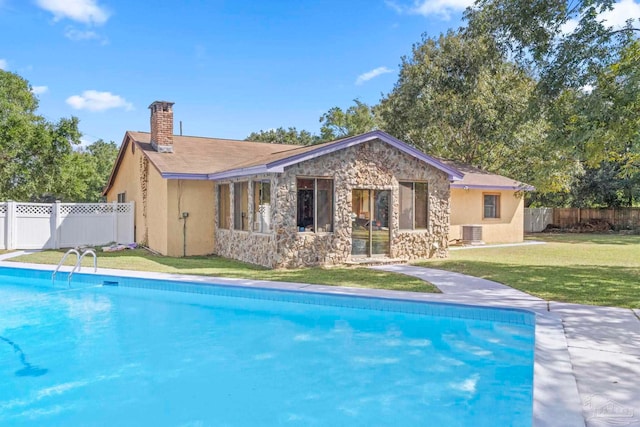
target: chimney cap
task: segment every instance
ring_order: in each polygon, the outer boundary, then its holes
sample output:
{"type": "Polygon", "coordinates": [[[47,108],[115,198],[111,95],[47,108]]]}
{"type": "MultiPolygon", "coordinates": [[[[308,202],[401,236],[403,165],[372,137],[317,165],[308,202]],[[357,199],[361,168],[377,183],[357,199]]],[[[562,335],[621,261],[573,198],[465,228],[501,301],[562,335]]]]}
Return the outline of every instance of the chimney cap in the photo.
{"type": "Polygon", "coordinates": [[[155,106],[158,105],[163,105],[172,106],[176,103],[168,101],[162,101],[158,100],[151,103],[148,108],[151,109],[155,106]]]}

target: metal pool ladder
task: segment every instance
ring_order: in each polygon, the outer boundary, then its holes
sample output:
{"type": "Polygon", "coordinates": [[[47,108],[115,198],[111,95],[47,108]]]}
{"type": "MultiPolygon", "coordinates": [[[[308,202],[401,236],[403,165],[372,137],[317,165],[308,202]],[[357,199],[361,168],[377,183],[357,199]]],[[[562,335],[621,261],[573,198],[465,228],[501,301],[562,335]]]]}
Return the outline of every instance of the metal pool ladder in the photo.
{"type": "Polygon", "coordinates": [[[80,253],[75,249],[69,249],[63,256],[53,273],[51,278],[52,280],[52,285],[55,284],[55,278],[60,268],[69,254],[73,253],[76,254],[78,262],[79,262],[80,257],[80,253]]]}
{"type": "Polygon", "coordinates": [[[89,254],[93,256],[94,264],[94,272],[97,272],[97,256],[94,251],[90,249],[83,251],[81,255],[77,249],[70,249],[65,253],[52,275],[52,284],[56,283],[55,282],[55,278],[56,274],[59,270],[67,256],[71,253],[75,253],[77,257],[77,262],[68,276],[68,286],[70,287],[72,276],[75,271],[81,271],[81,266],[82,260],[85,255],[89,254]]]}

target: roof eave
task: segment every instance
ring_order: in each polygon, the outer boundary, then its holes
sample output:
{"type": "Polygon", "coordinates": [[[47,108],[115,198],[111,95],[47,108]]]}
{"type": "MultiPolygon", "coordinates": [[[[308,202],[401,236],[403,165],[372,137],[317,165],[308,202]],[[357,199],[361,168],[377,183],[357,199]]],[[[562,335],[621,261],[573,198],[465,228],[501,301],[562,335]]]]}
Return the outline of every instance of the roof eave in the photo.
{"type": "Polygon", "coordinates": [[[471,189],[490,190],[523,191],[535,191],[535,187],[528,185],[524,184],[518,185],[490,185],[472,184],[456,183],[452,183],[450,188],[463,189],[471,189]]]}
{"type": "Polygon", "coordinates": [[[269,163],[266,166],[270,168],[276,167],[283,168],[308,160],[309,160],[366,142],[377,139],[379,139],[400,150],[448,174],[450,182],[460,180],[465,176],[455,168],[450,167],[417,149],[403,142],[380,130],[374,131],[344,139],[339,142],[313,150],[269,163]]]}
{"type": "Polygon", "coordinates": [[[276,167],[271,167],[268,165],[260,165],[246,168],[234,169],[226,171],[208,174],[206,179],[213,180],[220,180],[236,178],[259,174],[272,173],[280,173],[284,172],[284,167],[274,166],[276,167]]]}
{"type": "Polygon", "coordinates": [[[165,173],[161,173],[161,177],[165,179],[169,179],[190,180],[208,180],[208,174],[183,173],[167,172],[163,172],[165,173]]]}

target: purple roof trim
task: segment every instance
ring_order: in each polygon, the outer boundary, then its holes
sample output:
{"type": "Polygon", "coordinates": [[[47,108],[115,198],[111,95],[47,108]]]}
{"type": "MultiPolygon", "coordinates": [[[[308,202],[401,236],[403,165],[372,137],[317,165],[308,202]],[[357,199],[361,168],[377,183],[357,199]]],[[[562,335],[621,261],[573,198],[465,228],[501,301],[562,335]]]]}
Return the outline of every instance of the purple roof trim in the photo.
{"type": "Polygon", "coordinates": [[[535,187],[528,185],[524,184],[517,186],[518,185],[511,186],[489,185],[467,185],[459,183],[453,183],[449,186],[452,188],[461,189],[472,189],[495,190],[503,190],[526,191],[535,191],[535,187]]]}
{"type": "Polygon", "coordinates": [[[207,180],[209,175],[205,174],[201,174],[179,173],[175,173],[168,172],[164,173],[161,173],[162,178],[169,179],[195,180],[207,180]]]}
{"type": "Polygon", "coordinates": [[[227,171],[216,173],[208,174],[206,179],[212,180],[216,180],[227,179],[251,175],[257,174],[270,173],[280,173],[285,170],[281,167],[276,167],[270,168],[269,165],[262,165],[246,168],[234,169],[227,171]]]}
{"type": "Polygon", "coordinates": [[[379,139],[404,152],[448,174],[451,181],[461,180],[464,175],[456,169],[448,166],[405,143],[380,130],[376,130],[367,133],[347,138],[339,142],[318,148],[318,149],[309,151],[270,163],[266,165],[267,169],[278,168],[282,168],[304,161],[308,160],[353,146],[376,139],[379,139]]]}

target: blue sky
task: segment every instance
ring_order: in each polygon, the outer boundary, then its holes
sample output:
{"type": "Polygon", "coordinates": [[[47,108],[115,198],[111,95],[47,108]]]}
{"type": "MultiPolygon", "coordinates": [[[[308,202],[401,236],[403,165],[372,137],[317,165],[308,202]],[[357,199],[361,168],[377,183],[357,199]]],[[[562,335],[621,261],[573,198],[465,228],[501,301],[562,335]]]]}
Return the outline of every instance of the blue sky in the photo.
{"type": "MultiPolygon", "coordinates": [[[[84,141],[91,142],[99,138],[121,142],[125,130],[149,130],[149,104],[155,100],[174,101],[174,122],[182,121],[184,134],[243,139],[252,131],[283,126],[318,132],[320,115],[333,106],[348,107],[354,98],[373,104],[394,87],[402,55],[410,55],[412,44],[420,41],[423,33],[432,36],[459,26],[461,13],[470,0],[335,0],[316,1],[294,0],[253,1],[233,0],[134,1],[130,0],[0,0],[0,68],[18,73],[29,81],[40,99],[40,113],[51,120],[73,115],[79,117],[84,141]]],[[[621,0],[639,8],[635,0],[621,0]]]]}
{"type": "Polygon", "coordinates": [[[354,98],[376,104],[383,93],[388,93],[395,83],[401,56],[410,54],[412,44],[419,41],[423,32],[434,36],[460,24],[461,0],[452,0],[432,13],[419,10],[421,4],[375,0],[275,1],[211,0],[157,1],[105,0],[0,0],[0,68],[17,73],[28,80],[38,93],[41,114],[51,120],[74,115],[79,117],[84,140],[91,142],[99,138],[121,142],[125,130],[149,130],[149,104],[155,100],[173,100],[175,121],[182,120],[184,134],[243,139],[252,131],[283,126],[318,132],[320,115],[333,106],[348,107],[354,98]]]}

